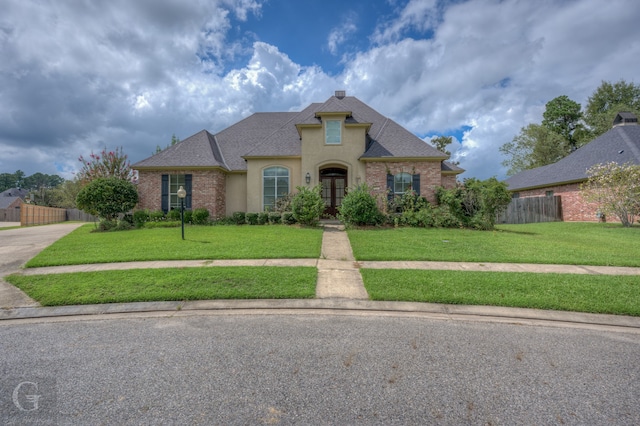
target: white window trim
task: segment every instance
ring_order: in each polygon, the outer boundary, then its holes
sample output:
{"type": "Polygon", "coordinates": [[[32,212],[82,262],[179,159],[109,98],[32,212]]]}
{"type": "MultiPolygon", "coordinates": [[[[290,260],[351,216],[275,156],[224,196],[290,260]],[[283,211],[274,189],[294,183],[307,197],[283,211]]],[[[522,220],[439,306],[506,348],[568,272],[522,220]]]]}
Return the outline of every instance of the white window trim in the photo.
{"type": "Polygon", "coordinates": [[[325,125],[325,144],[328,145],[341,145],[342,143],[342,120],[331,119],[330,120],[326,120],[325,125]],[[329,123],[338,123],[338,142],[330,142],[328,137],[329,123]]]}
{"type": "MultiPolygon", "coordinates": [[[[394,189],[394,195],[404,195],[410,188],[411,190],[412,180],[412,175],[408,173],[404,172],[403,172],[395,174],[394,177],[394,186],[393,191],[394,189]],[[401,175],[405,175],[409,177],[408,184],[408,186],[405,191],[400,192],[398,191],[396,186],[399,182],[396,181],[396,177],[401,176],[401,175]]],[[[405,182],[400,182],[403,183],[407,183],[405,182]]]]}
{"type": "MultiPolygon", "coordinates": [[[[270,165],[272,166],[265,167],[262,171],[261,181],[262,193],[261,206],[262,204],[262,211],[265,211],[266,206],[265,203],[265,172],[270,169],[275,168],[281,168],[287,171],[287,190],[286,194],[289,194],[291,190],[291,172],[289,168],[282,165],[270,165]]],[[[285,176],[274,175],[276,185],[274,188],[275,193],[274,207],[280,197],[277,196],[278,188],[277,184],[278,178],[285,176]]]]}
{"type": "Polygon", "coordinates": [[[169,180],[168,185],[168,198],[169,196],[168,205],[168,210],[170,211],[174,209],[180,209],[180,202],[177,192],[180,186],[186,186],[185,180],[186,182],[185,174],[169,174],[168,177],[169,180]],[[175,192],[172,192],[172,183],[175,183],[175,192]],[[174,198],[177,203],[173,203],[174,198]]]}

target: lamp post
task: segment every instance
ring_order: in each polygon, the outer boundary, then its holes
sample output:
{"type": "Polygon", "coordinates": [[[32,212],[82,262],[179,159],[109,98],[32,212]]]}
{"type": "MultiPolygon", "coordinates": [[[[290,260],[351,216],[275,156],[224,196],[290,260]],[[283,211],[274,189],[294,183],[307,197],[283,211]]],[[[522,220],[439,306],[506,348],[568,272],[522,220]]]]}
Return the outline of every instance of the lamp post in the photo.
{"type": "Polygon", "coordinates": [[[184,199],[186,196],[186,192],[182,185],[177,191],[177,195],[180,200],[181,204],[181,222],[182,236],[182,240],[184,240],[184,199]]]}

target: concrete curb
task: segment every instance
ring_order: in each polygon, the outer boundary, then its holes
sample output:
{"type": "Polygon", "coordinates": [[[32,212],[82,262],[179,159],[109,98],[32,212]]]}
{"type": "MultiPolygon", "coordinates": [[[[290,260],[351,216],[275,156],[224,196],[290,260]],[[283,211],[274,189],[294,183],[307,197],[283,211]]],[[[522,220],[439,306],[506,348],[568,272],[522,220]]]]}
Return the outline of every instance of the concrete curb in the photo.
{"type": "Polygon", "coordinates": [[[0,310],[0,320],[6,321],[31,319],[50,320],[62,317],[86,317],[115,314],[151,313],[178,315],[208,313],[243,314],[251,313],[274,314],[334,313],[361,314],[416,315],[444,319],[499,321],[539,324],[570,324],[587,327],[596,326],[623,328],[631,332],[640,333],[640,318],[627,316],[517,308],[463,305],[451,305],[410,302],[385,302],[339,299],[285,299],[279,300],[257,299],[255,300],[215,300],[193,301],[147,302],[65,306],[55,307],[27,307],[0,310]]]}

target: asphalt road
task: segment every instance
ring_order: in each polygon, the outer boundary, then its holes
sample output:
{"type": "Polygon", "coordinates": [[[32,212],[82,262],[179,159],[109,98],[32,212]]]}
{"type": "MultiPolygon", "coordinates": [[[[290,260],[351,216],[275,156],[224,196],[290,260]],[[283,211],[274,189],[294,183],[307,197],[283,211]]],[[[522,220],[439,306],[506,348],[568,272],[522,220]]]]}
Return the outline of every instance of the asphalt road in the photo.
{"type": "Polygon", "coordinates": [[[351,315],[253,315],[219,314],[213,315],[82,320],[0,322],[1,421],[5,424],[217,424],[221,425],[272,424],[390,424],[497,425],[595,424],[640,425],[640,336],[636,333],[481,322],[451,321],[415,317],[351,315]],[[33,395],[40,395],[36,409],[33,395]]]}

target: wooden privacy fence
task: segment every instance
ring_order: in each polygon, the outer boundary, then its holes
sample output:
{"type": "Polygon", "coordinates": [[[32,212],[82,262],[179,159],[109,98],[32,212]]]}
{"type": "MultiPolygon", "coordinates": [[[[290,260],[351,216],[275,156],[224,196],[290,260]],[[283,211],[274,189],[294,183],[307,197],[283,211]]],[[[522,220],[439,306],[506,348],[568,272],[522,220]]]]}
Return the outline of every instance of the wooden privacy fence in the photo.
{"type": "Polygon", "coordinates": [[[94,216],[78,209],[66,209],[66,221],[75,221],[92,222],[97,221],[97,218],[94,216]]]}
{"type": "Polygon", "coordinates": [[[506,210],[500,215],[498,215],[496,223],[517,224],[545,222],[562,221],[562,208],[560,196],[547,196],[543,197],[513,198],[506,210]]]}
{"type": "Polygon", "coordinates": [[[19,208],[8,208],[6,209],[0,209],[0,222],[20,222],[20,213],[21,209],[19,208]]]}
{"type": "Polygon", "coordinates": [[[55,208],[23,203],[21,207],[21,213],[20,218],[21,226],[38,225],[63,222],[67,220],[66,209],[60,208],[55,208]]]}

